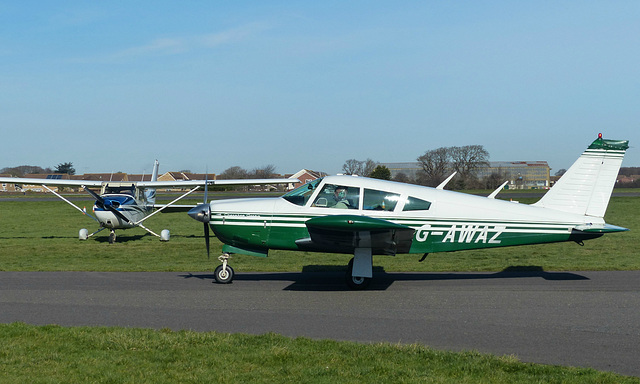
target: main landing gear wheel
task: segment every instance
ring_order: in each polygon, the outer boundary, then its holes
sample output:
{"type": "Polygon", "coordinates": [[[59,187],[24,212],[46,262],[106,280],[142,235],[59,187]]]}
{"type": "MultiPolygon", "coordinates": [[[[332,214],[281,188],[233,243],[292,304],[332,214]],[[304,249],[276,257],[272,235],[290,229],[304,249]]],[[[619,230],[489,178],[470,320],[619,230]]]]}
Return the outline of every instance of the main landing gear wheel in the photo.
{"type": "Polygon", "coordinates": [[[214,275],[216,282],[222,284],[228,284],[232,282],[234,275],[234,270],[229,266],[219,265],[215,270],[214,275]]]}
{"type": "Polygon", "coordinates": [[[353,271],[353,265],[354,259],[352,258],[349,262],[347,271],[345,276],[346,282],[349,287],[354,290],[362,290],[367,288],[370,284],[372,279],[364,277],[356,277],[352,275],[353,271]]]}
{"type": "Polygon", "coordinates": [[[116,239],[116,235],[114,231],[112,229],[109,235],[109,244],[111,244],[115,243],[116,239]]]}

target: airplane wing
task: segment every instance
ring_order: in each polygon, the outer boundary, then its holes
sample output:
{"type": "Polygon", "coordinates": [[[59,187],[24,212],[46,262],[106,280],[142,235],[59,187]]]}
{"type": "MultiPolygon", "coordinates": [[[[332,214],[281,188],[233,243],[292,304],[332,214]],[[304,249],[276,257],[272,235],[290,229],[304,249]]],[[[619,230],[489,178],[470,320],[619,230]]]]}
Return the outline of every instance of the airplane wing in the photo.
{"type": "MultiPolygon", "coordinates": [[[[297,179],[280,178],[278,179],[247,179],[225,180],[196,180],[174,181],[154,181],[130,182],[130,184],[140,187],[147,188],[189,187],[219,185],[223,186],[238,185],[278,184],[285,184],[299,182],[297,179]]],[[[72,180],[50,179],[29,178],[7,177],[0,177],[0,183],[19,184],[26,185],[76,186],[99,187],[104,183],[108,183],[108,181],[87,180],[72,180]]]]}
{"type": "Polygon", "coordinates": [[[7,177],[0,177],[0,183],[16,184],[23,185],[41,185],[64,186],[76,186],[99,187],[102,185],[103,181],[89,180],[73,180],[51,179],[29,178],[7,177]]]}
{"type": "Polygon", "coordinates": [[[351,215],[327,215],[306,220],[306,224],[310,237],[295,241],[301,249],[326,252],[353,253],[356,248],[367,248],[372,250],[372,254],[394,255],[398,253],[407,253],[410,249],[415,230],[411,227],[372,217],[351,215]]]}
{"type": "Polygon", "coordinates": [[[144,181],[134,183],[139,187],[156,188],[179,187],[192,187],[210,185],[208,186],[217,185],[223,186],[240,185],[285,184],[299,182],[299,179],[279,178],[273,179],[241,179],[219,180],[195,180],[173,181],[144,181]]]}

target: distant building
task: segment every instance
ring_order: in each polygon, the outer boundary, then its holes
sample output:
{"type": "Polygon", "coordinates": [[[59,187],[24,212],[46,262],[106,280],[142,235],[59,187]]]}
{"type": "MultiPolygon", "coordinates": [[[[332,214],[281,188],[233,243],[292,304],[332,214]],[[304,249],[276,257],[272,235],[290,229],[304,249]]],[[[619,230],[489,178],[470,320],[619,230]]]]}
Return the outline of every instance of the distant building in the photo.
{"type": "Polygon", "coordinates": [[[517,189],[548,189],[551,185],[550,171],[551,169],[546,161],[499,161],[495,162],[490,162],[490,167],[480,169],[476,175],[481,179],[486,178],[495,173],[499,178],[505,181],[509,181],[508,188],[517,189]]]}
{"type": "Polygon", "coordinates": [[[323,172],[319,172],[305,169],[301,169],[301,170],[293,174],[289,174],[285,175],[286,178],[297,179],[301,181],[298,183],[290,183],[287,188],[290,190],[294,189],[311,181],[327,175],[327,174],[323,172]]]}
{"type": "MultiPolygon", "coordinates": [[[[15,184],[4,183],[0,183],[0,191],[5,192],[14,192],[18,191],[15,184]]],[[[0,177],[12,177],[12,175],[8,174],[0,174],[0,177]]]]}
{"type": "Polygon", "coordinates": [[[402,162],[398,163],[379,163],[385,166],[390,170],[392,179],[396,179],[399,174],[402,173],[407,177],[412,180],[416,180],[418,176],[420,171],[422,171],[421,163],[417,162],[402,162]]]}
{"type": "MultiPolygon", "coordinates": [[[[477,173],[478,178],[483,179],[495,174],[501,179],[509,182],[508,187],[514,189],[540,189],[549,188],[551,184],[550,171],[551,169],[546,161],[495,161],[489,163],[489,167],[481,168],[477,173]]],[[[403,163],[379,163],[390,169],[392,179],[396,179],[400,173],[415,181],[422,170],[421,163],[417,162],[405,162],[403,163]]]]}
{"type": "MultiPolygon", "coordinates": [[[[173,182],[177,181],[198,180],[206,180],[204,179],[212,180],[216,180],[216,173],[202,174],[197,174],[186,172],[166,172],[163,174],[158,176],[158,181],[168,181],[173,182]]],[[[180,190],[185,188],[174,187],[170,189],[163,189],[166,190],[180,190]]]]}
{"type": "MultiPolygon", "coordinates": [[[[24,178],[38,179],[49,180],[69,180],[70,176],[67,174],[25,174],[24,178]]],[[[16,186],[14,186],[15,189],[20,191],[45,192],[49,192],[40,184],[19,184],[16,186]]],[[[58,192],[60,187],[54,186],[48,186],[51,190],[58,192]]]]}

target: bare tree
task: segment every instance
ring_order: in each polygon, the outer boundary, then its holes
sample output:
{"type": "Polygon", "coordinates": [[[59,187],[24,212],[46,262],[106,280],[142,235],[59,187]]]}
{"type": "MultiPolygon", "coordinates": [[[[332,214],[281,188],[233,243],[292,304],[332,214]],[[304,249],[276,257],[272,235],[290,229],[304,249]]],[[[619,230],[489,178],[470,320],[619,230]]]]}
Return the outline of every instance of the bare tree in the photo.
{"type": "Polygon", "coordinates": [[[480,145],[468,145],[470,146],[456,147],[451,147],[450,151],[452,162],[452,167],[461,177],[466,178],[472,177],[479,168],[488,166],[489,153],[480,145]]]}
{"type": "Polygon", "coordinates": [[[488,159],[490,154],[480,145],[468,145],[470,146],[456,147],[451,147],[450,150],[453,170],[457,172],[456,182],[458,188],[463,189],[475,184],[477,184],[477,180],[476,171],[481,168],[489,166],[488,159]]]}
{"type": "Polygon", "coordinates": [[[450,160],[450,148],[442,147],[437,149],[428,151],[423,155],[417,158],[424,172],[422,176],[424,185],[435,186],[442,182],[446,178],[448,171],[450,160]]]}
{"type": "Polygon", "coordinates": [[[248,178],[248,172],[244,169],[238,166],[234,166],[227,169],[217,177],[220,179],[243,179],[248,178]]]}
{"type": "Polygon", "coordinates": [[[374,170],[378,164],[378,163],[369,158],[363,162],[362,174],[360,175],[364,176],[369,177],[374,170]]]}
{"type": "Polygon", "coordinates": [[[396,174],[396,176],[392,179],[395,181],[405,183],[414,183],[414,180],[409,177],[408,175],[403,172],[400,172],[396,174]]]}
{"type": "Polygon", "coordinates": [[[276,169],[277,168],[273,165],[267,165],[260,168],[256,168],[252,170],[251,174],[251,178],[255,178],[262,179],[272,178],[275,173],[276,169]]]}
{"type": "Polygon", "coordinates": [[[345,174],[354,175],[362,175],[363,167],[363,162],[355,159],[348,159],[344,164],[342,168],[342,169],[345,174]]]}

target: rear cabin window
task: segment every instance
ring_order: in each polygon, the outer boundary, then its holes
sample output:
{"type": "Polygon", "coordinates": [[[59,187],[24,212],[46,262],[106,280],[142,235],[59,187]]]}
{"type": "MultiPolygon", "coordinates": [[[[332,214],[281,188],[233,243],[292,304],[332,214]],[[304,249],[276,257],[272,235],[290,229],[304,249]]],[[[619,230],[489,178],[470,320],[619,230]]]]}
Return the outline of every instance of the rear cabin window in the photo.
{"type": "Polygon", "coordinates": [[[429,210],[431,205],[431,202],[409,196],[404,206],[403,211],[412,211],[429,210]]]}
{"type": "Polygon", "coordinates": [[[381,191],[377,190],[365,189],[363,199],[363,208],[366,210],[393,211],[398,203],[400,195],[395,193],[381,191]]]}
{"type": "Polygon", "coordinates": [[[358,209],[360,196],[359,195],[360,192],[358,187],[349,187],[340,185],[326,184],[325,185],[316,198],[312,206],[317,207],[340,209],[358,209]]]}

